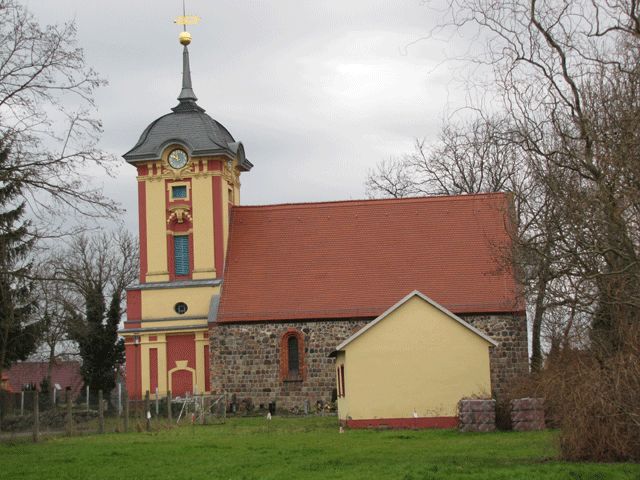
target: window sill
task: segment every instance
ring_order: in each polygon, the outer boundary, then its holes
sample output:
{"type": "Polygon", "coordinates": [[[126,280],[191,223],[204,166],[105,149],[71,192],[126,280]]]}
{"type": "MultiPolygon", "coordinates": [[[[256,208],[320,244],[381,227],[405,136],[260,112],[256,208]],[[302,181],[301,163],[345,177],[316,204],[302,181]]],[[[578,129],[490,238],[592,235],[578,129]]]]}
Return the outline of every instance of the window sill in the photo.
{"type": "Polygon", "coordinates": [[[303,381],[302,377],[297,376],[299,377],[293,377],[285,378],[283,381],[283,382],[288,383],[292,383],[301,382],[303,381]]]}

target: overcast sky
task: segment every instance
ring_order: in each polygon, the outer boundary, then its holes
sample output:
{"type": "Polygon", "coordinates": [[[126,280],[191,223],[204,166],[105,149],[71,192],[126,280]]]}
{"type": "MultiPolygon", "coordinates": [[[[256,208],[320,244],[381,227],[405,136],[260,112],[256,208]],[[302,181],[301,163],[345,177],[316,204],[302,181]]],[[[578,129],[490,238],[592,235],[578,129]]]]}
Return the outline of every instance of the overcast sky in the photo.
{"type": "MultiPolygon", "coordinates": [[[[193,84],[200,106],[229,130],[236,140],[242,141],[254,170],[242,175],[242,204],[259,204],[364,198],[364,183],[368,170],[381,160],[409,152],[415,139],[436,137],[445,112],[454,109],[457,96],[448,67],[438,65],[446,58],[447,41],[423,38],[435,24],[435,14],[422,0],[269,0],[187,0],[187,12],[203,17],[200,25],[188,27],[194,38],[190,49],[193,84]]],[[[105,124],[101,148],[120,156],[134,145],[145,127],[176,104],[181,80],[181,48],[177,39],[180,28],[172,22],[181,11],[181,0],[116,0],[104,1],[74,0],[27,0],[23,1],[44,25],[76,18],[79,42],[85,50],[87,62],[110,82],[97,93],[98,114],[105,124]]],[[[120,201],[127,210],[125,220],[129,228],[137,232],[135,170],[122,161],[116,180],[105,182],[106,193],[120,201]]]]}

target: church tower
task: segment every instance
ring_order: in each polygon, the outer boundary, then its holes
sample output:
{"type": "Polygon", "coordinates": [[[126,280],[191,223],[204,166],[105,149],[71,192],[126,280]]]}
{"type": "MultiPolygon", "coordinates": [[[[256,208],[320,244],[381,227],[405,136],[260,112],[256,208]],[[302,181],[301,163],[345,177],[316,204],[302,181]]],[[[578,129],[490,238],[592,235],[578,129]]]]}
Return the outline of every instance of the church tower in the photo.
{"type": "Polygon", "coordinates": [[[191,42],[191,35],[185,31],[180,34],[180,42],[183,46],[182,88],[176,105],[171,112],[153,121],[143,132],[135,146],[122,157],[137,169],[140,253],[140,273],[139,284],[129,289],[127,295],[127,320],[121,334],[125,338],[127,386],[130,398],[141,398],[148,390],[152,395],[157,390],[162,397],[170,390],[174,397],[210,391],[208,325],[217,306],[224,265],[228,234],[230,207],[240,203],[240,173],[251,169],[252,165],[245,156],[243,145],[235,140],[226,128],[208,115],[197,103],[197,98],[192,87],[188,46],[191,42]]]}

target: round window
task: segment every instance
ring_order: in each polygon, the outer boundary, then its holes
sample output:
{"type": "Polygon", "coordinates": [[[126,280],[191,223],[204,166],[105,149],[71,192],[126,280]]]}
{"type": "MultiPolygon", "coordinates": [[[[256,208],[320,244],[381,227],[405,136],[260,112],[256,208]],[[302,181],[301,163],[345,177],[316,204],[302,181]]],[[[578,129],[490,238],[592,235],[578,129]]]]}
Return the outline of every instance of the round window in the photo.
{"type": "Polygon", "coordinates": [[[177,314],[183,314],[187,312],[188,308],[187,304],[183,302],[179,302],[175,304],[174,308],[177,314]]]}

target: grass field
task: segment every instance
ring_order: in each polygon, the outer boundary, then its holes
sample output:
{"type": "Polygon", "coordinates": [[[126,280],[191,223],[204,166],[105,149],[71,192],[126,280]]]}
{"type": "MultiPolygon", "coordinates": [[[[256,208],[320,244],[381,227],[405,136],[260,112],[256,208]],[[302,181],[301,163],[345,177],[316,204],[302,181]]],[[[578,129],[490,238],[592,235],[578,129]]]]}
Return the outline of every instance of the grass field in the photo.
{"type": "Polygon", "coordinates": [[[5,479],[238,479],[483,479],[568,479],[573,480],[640,479],[640,465],[566,463],[557,461],[556,435],[552,432],[469,434],[441,430],[403,431],[348,431],[339,435],[335,418],[275,418],[269,423],[263,418],[229,419],[225,425],[188,426],[149,433],[112,434],[65,438],[51,438],[39,444],[32,444],[24,440],[0,445],[0,478],[5,479]]]}

